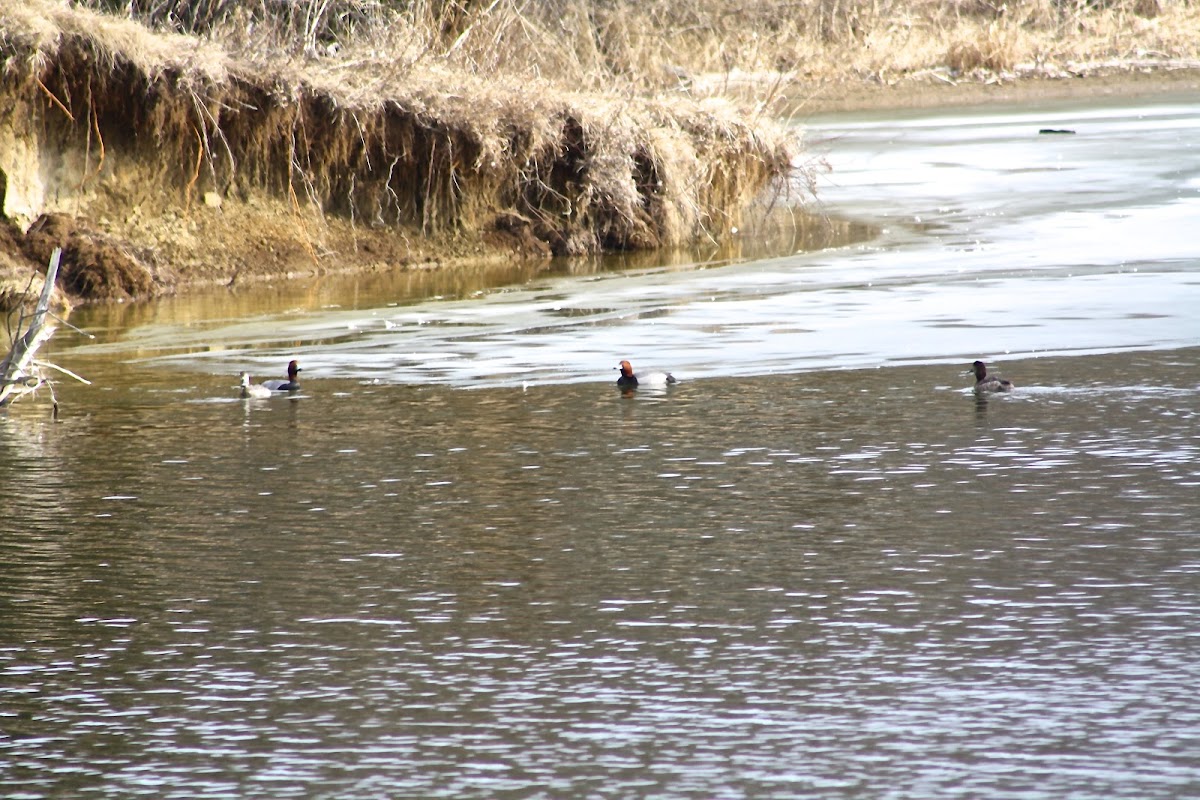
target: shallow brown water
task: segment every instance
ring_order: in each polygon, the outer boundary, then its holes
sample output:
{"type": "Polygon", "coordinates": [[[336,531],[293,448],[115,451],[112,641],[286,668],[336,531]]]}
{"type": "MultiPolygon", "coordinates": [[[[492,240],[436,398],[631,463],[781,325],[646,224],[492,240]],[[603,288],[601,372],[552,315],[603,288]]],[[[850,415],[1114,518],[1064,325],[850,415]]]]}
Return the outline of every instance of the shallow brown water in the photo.
{"type": "MultiPolygon", "coordinates": [[[[417,303],[370,294],[236,320],[166,314],[132,328],[81,318],[101,339],[81,346],[60,333],[54,359],[95,381],[92,387],[59,386],[63,418],[51,423],[44,399],[0,417],[0,610],[0,783],[10,797],[865,797],[1176,798],[1200,793],[1200,712],[1196,704],[1200,570],[1200,339],[1188,303],[1197,289],[1195,252],[1143,261],[1137,272],[1044,237],[1041,249],[1093,264],[1036,263],[1020,274],[978,261],[953,242],[973,225],[993,243],[987,211],[947,217],[864,248],[736,265],[563,277],[466,299],[417,303]],[[241,402],[231,389],[239,368],[268,372],[291,352],[308,368],[298,397],[241,402]],[[668,393],[622,396],[612,384],[615,359],[640,352],[686,378],[668,393]],[[1020,387],[1014,395],[976,399],[963,372],[975,354],[990,359],[1020,387]],[[999,320],[958,307],[969,296],[1031,300],[999,320]]],[[[870,147],[878,127],[838,133],[845,152],[870,147]]]]}

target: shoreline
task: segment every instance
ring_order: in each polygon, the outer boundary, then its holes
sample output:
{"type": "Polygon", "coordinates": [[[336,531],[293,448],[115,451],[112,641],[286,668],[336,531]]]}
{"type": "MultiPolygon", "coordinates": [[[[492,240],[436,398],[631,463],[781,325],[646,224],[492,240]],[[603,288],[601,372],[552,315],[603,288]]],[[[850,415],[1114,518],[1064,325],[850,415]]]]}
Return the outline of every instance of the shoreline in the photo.
{"type": "MultiPolygon", "coordinates": [[[[319,221],[327,246],[318,257],[298,239],[291,254],[272,247],[262,248],[257,258],[244,260],[233,272],[217,267],[217,257],[208,265],[172,270],[168,280],[153,291],[125,298],[134,302],[224,288],[252,289],[326,276],[477,268],[487,273],[503,262],[543,263],[549,255],[530,241],[527,231],[491,231],[408,238],[402,233],[356,228],[333,218],[319,221]]],[[[906,78],[887,84],[858,81],[833,82],[810,89],[797,84],[792,93],[808,92],[802,101],[792,103],[790,117],[797,120],[841,114],[920,110],[1001,103],[1040,103],[1075,99],[1133,97],[1143,98],[1200,91],[1200,68],[1162,66],[1139,69],[1100,68],[1082,76],[1023,75],[993,80],[950,81],[931,74],[906,78]]],[[[213,253],[232,245],[246,232],[228,229],[214,210],[200,207],[191,221],[208,232],[192,239],[211,237],[213,253]]],[[[27,281],[28,264],[11,263],[0,269],[0,285],[27,281]]],[[[251,228],[260,233],[267,226],[297,229],[296,219],[278,219],[272,215],[251,228]]],[[[109,303],[113,298],[72,297],[74,304],[109,303]]],[[[272,242],[286,241],[289,237],[284,229],[272,242]]]]}
{"type": "Polygon", "coordinates": [[[799,117],[861,112],[877,112],[985,105],[991,103],[1053,102],[1074,99],[1162,95],[1200,91],[1200,65],[1177,66],[1167,64],[1141,68],[1105,66],[1081,75],[1052,74],[1035,72],[990,80],[949,80],[931,73],[921,76],[907,77],[888,84],[864,81],[830,83],[815,88],[803,99],[795,103],[794,116],[799,117]]]}

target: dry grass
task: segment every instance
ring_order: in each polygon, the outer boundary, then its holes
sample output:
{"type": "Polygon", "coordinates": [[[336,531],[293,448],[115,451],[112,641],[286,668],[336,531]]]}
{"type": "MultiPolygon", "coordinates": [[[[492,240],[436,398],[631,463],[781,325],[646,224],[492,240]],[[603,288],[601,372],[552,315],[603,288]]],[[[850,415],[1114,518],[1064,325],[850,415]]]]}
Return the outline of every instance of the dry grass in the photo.
{"type": "MultiPolygon", "coordinates": [[[[105,180],[120,172],[145,176],[188,214],[206,194],[231,204],[264,194],[282,201],[296,219],[317,225],[328,214],[368,227],[394,227],[428,235],[496,226],[525,228],[559,254],[680,244],[704,236],[720,236],[754,198],[772,185],[787,187],[798,145],[792,133],[770,120],[748,116],[727,101],[584,92],[527,73],[494,72],[484,49],[469,46],[478,28],[465,18],[450,48],[454,59],[405,41],[410,29],[379,29],[332,59],[266,47],[266,38],[230,51],[226,39],[154,32],[135,22],[71,9],[45,0],[0,10],[0,54],[6,60],[0,90],[8,105],[0,126],[55,152],[82,154],[81,162],[54,192],[74,196],[77,209],[105,190],[105,180]]],[[[33,165],[1,164],[11,190],[36,185],[33,165]]],[[[508,6],[499,29],[486,32],[495,37],[521,22],[508,6]]],[[[234,12],[215,26],[226,32],[242,17],[234,12]]],[[[26,204],[41,212],[51,205],[44,195],[26,204]]],[[[310,242],[313,260],[322,257],[310,242]]]]}
{"type": "MultiPolygon", "coordinates": [[[[1037,65],[1085,65],[1148,57],[1190,62],[1200,58],[1200,5],[1186,0],[747,0],[305,0],[287,3],[276,0],[133,0],[133,15],[149,23],[215,39],[231,50],[254,60],[280,53],[316,60],[386,63],[406,74],[435,63],[454,71],[492,77],[499,74],[550,81],[585,91],[721,90],[730,75],[774,75],[785,81],[830,82],[867,78],[886,81],[929,70],[1004,72],[1037,65]]],[[[127,0],[89,0],[93,6],[124,10],[127,0]]]]}
{"type": "MultiPolygon", "coordinates": [[[[863,81],[884,85],[935,75],[941,80],[1001,80],[1030,75],[1057,77],[1089,73],[1099,67],[1174,65],[1200,66],[1200,5],[1186,0],[730,0],[300,0],[288,3],[270,0],[134,0],[134,14],[144,21],[212,39],[250,63],[303,62],[304,71],[337,66],[407,80],[433,70],[456,76],[478,76],[490,84],[503,77],[520,84],[551,85],[610,98],[662,94],[739,97],[778,115],[798,106],[821,87],[863,81]]],[[[125,9],[127,0],[90,0],[94,5],[125,9]]]]}
{"type": "Polygon", "coordinates": [[[695,0],[650,0],[621,5],[602,26],[617,42],[607,50],[611,71],[650,89],[682,87],[694,92],[724,92],[742,75],[757,98],[775,75],[776,104],[799,103],[819,87],[867,81],[886,85],[935,74],[942,80],[1004,80],[1027,76],[1052,77],[1085,74],[1101,66],[1200,66],[1200,5],[1181,0],[1109,0],[1105,2],[1017,0],[1002,3],[985,0],[795,0],[695,0]]]}

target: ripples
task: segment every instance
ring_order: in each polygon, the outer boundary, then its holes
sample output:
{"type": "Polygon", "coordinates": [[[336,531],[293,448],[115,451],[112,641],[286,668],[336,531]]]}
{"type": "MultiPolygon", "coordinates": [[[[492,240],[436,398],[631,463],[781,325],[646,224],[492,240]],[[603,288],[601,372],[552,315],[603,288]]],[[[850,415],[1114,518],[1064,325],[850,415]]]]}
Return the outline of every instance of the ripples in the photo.
{"type": "Polygon", "coordinates": [[[5,540],[0,685],[6,733],[0,779],[29,796],[374,796],[382,792],[434,797],[820,794],[824,796],[1175,796],[1189,783],[1200,714],[1192,710],[1197,576],[1195,392],[1174,382],[1196,368],[1195,349],[1170,354],[1006,361],[1022,390],[981,406],[960,389],[964,364],[818,373],[732,382],[692,380],[648,402],[600,385],[483,391],[315,384],[305,402],[281,404],[133,403],[47,429],[7,419],[9,443],[28,443],[56,502],[31,506],[28,534],[5,540]],[[104,449],[79,447],[104,431],[104,449]]]}
{"type": "MultiPolygon", "coordinates": [[[[1006,225],[1014,203],[1046,203],[988,179],[976,202],[897,221],[892,238],[844,252],[698,270],[561,278],[454,302],[325,309],[187,331],[157,325],[104,348],[73,350],[97,385],[72,395],[58,424],[21,410],[0,417],[0,494],[9,528],[0,539],[0,782],[13,797],[743,797],[1181,797],[1195,784],[1197,595],[1200,566],[1194,258],[1119,264],[1062,249],[1091,217],[1051,214],[1037,242],[1006,225]],[[277,367],[281,351],[301,354],[309,380],[303,398],[257,403],[235,401],[228,373],[277,367]],[[624,396],[611,385],[618,357],[674,369],[684,380],[666,393],[624,396]],[[976,398],[963,371],[982,355],[1018,383],[1012,396],[976,398]],[[131,353],[214,371],[208,377],[118,361],[131,353]]],[[[1050,182],[1043,141],[1033,167],[998,158],[1005,180],[1050,182]]],[[[1113,163],[1102,166],[1108,193],[1147,173],[1113,163]]],[[[876,180],[889,205],[930,189],[876,180]]],[[[930,169],[961,180],[967,159],[946,151],[930,169]]],[[[1141,211],[1111,222],[1123,234],[1157,228],[1141,211]]],[[[951,132],[931,125],[939,150],[951,132]]]]}

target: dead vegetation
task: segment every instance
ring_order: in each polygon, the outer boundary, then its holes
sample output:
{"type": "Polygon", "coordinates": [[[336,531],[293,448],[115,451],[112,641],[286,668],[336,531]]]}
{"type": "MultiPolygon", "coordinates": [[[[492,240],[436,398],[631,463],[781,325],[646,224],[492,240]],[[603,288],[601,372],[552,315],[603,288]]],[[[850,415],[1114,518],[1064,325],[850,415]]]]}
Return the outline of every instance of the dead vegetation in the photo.
{"type": "Polygon", "coordinates": [[[1008,71],[1023,65],[1053,65],[1060,68],[1151,57],[1167,63],[1197,59],[1200,9],[1187,0],[732,0],[326,0],[87,0],[88,5],[130,15],[158,28],[211,37],[247,53],[287,52],[313,58],[356,58],[385,51],[404,70],[435,60],[467,74],[540,76],[590,91],[611,91],[615,83],[650,91],[717,86],[732,74],[774,74],[824,83],[856,79],[887,80],[932,69],[1008,71]]]}
{"type": "MultiPolygon", "coordinates": [[[[564,255],[676,245],[704,236],[720,237],[766,188],[788,186],[798,145],[789,130],[767,119],[749,117],[724,100],[586,94],[524,76],[485,76],[432,62],[410,70],[385,55],[298,63],[287,56],[235,55],[218,42],[181,34],[154,33],[137,23],[36,0],[26,6],[0,11],[0,49],[5,67],[0,88],[8,109],[0,112],[0,166],[6,178],[5,213],[37,220],[30,232],[95,231],[108,239],[89,249],[57,237],[75,290],[89,297],[143,296],[169,284],[167,265],[157,260],[165,248],[185,264],[206,256],[252,266],[254,253],[231,253],[233,241],[196,240],[217,215],[233,226],[267,215],[287,220],[270,251],[297,240],[314,269],[362,241],[398,236],[405,241],[496,231],[564,255]],[[175,231],[138,223],[170,211],[175,231]],[[63,215],[90,220],[72,226],[63,215]]],[[[39,260],[45,241],[31,251],[39,260]]],[[[271,225],[254,229],[267,238],[271,225]]]]}
{"type": "Polygon", "coordinates": [[[51,363],[37,358],[38,351],[53,335],[58,323],[70,326],[65,319],[70,310],[69,304],[58,288],[57,281],[61,251],[56,248],[51,251],[43,279],[32,275],[23,290],[17,291],[12,287],[0,286],[0,310],[4,311],[8,344],[7,352],[0,360],[0,408],[4,408],[23,397],[34,394],[43,387],[48,387],[51,395],[53,414],[57,418],[58,406],[53,383],[47,374],[51,370],[74,378],[84,383],[89,382],[70,371],[51,363]]]}
{"type": "Polygon", "coordinates": [[[356,269],[424,265],[446,259],[589,254],[720,240],[758,214],[756,201],[805,186],[807,171],[795,132],[775,120],[836,84],[884,85],[934,75],[940,82],[1007,80],[1017,74],[1074,75],[1097,63],[1175,64],[1197,59],[1198,9],[1183,0],[713,0],[253,0],[29,0],[0,7],[0,210],[24,232],[4,259],[43,262],[46,246],[64,247],[64,281],[85,297],[119,299],[171,291],[178,285],[356,269]]]}
{"type": "Polygon", "coordinates": [[[719,91],[740,84],[739,76],[756,76],[752,84],[757,98],[772,90],[779,108],[799,108],[813,95],[831,87],[865,81],[887,85],[936,73],[940,80],[1009,80],[1020,77],[1060,77],[1085,75],[1102,69],[1200,67],[1200,5],[1184,0],[743,0],[648,0],[597,5],[594,28],[605,68],[649,88],[681,87],[693,91],[719,91]]]}

